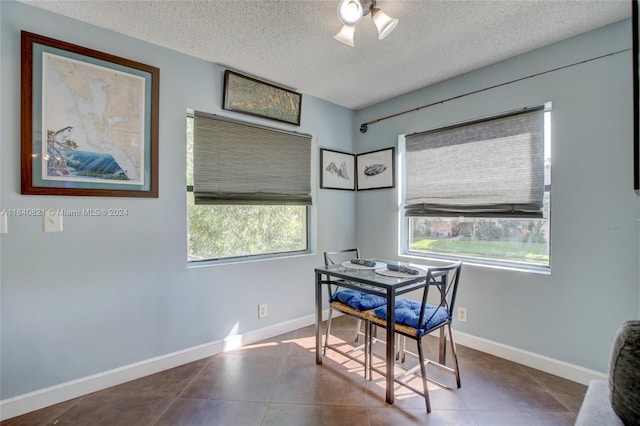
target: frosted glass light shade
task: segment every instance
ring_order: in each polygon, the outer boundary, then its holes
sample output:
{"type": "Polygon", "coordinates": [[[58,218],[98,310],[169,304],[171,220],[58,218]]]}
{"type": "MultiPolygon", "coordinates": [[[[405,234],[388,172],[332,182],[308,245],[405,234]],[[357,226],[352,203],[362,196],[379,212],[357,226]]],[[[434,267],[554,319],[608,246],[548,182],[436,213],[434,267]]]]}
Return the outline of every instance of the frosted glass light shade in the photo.
{"type": "Polygon", "coordinates": [[[354,47],[354,42],[355,26],[344,25],[338,34],[334,36],[335,39],[349,46],[354,47]]]}
{"type": "Polygon", "coordinates": [[[338,5],[337,12],[339,18],[341,22],[345,25],[355,26],[362,20],[363,16],[363,8],[359,0],[340,0],[338,5]]]}
{"type": "Polygon", "coordinates": [[[398,19],[390,17],[378,8],[373,8],[371,12],[374,23],[378,29],[379,39],[383,39],[391,33],[398,23],[398,19]]]}

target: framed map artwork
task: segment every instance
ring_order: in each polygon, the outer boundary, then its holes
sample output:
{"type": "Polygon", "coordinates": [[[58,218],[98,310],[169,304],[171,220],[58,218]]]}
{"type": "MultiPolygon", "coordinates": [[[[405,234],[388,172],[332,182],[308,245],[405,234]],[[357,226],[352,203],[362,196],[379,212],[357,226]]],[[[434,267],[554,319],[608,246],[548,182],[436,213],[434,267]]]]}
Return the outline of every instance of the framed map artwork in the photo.
{"type": "Polygon", "coordinates": [[[224,77],[223,108],[227,110],[234,111],[279,121],[296,125],[300,125],[302,95],[293,91],[234,72],[230,70],[225,70],[224,77]]]}
{"type": "Polygon", "coordinates": [[[87,196],[158,197],[158,124],[159,102],[159,69],[151,66],[32,33],[22,31],[21,134],[21,194],[87,196]]]}

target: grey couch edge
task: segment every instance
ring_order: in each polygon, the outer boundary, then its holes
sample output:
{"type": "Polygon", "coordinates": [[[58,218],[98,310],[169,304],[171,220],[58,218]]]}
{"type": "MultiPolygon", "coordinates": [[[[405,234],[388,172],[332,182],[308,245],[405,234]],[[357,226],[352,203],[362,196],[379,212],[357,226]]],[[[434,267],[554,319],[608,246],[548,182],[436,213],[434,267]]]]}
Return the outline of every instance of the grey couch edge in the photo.
{"type": "Polygon", "coordinates": [[[580,408],[576,419],[575,426],[624,426],[624,424],[614,411],[610,402],[610,393],[608,380],[595,379],[590,381],[582,404],[580,408]]]}

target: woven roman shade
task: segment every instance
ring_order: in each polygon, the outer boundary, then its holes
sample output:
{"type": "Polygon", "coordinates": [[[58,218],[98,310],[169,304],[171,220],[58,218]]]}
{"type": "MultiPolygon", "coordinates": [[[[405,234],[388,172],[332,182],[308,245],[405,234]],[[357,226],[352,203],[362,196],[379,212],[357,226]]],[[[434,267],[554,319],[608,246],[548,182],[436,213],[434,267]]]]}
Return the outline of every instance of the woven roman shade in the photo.
{"type": "Polygon", "coordinates": [[[516,113],[406,136],[406,185],[405,212],[407,216],[427,216],[542,217],[544,186],[544,108],[540,107],[516,113]]]}
{"type": "Polygon", "coordinates": [[[311,161],[311,136],[253,125],[210,114],[194,112],[194,190],[195,204],[260,204],[283,205],[311,205],[310,175],[311,161]]]}

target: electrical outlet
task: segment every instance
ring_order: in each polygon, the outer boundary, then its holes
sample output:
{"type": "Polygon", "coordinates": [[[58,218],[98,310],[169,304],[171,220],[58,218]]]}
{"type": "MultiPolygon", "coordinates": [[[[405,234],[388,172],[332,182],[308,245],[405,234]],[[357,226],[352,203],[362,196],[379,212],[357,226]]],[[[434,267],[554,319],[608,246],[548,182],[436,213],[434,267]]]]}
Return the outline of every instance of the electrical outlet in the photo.
{"type": "Polygon", "coordinates": [[[467,309],[463,307],[459,307],[458,310],[457,319],[461,322],[467,323],[467,309]]]}
{"type": "Polygon", "coordinates": [[[263,318],[267,317],[267,304],[260,304],[258,307],[258,318],[263,318]]]}

